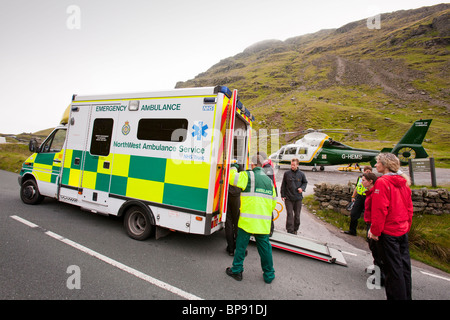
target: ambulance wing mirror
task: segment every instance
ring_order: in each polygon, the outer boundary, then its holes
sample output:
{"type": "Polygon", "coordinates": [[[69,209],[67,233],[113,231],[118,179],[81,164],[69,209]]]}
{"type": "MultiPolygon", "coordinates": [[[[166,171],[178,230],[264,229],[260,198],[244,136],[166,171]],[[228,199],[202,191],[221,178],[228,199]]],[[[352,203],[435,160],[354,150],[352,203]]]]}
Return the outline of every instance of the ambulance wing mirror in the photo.
{"type": "Polygon", "coordinates": [[[35,152],[39,152],[39,148],[38,145],[37,140],[33,138],[33,139],[30,140],[29,145],[29,151],[35,153],[35,152]]]}

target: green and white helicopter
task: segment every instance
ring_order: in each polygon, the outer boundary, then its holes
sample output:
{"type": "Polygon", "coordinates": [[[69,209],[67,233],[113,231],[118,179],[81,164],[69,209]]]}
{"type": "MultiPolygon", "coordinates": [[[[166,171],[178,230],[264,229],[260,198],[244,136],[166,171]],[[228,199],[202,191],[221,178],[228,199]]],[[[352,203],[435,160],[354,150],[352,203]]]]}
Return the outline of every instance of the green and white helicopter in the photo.
{"type": "Polygon", "coordinates": [[[275,165],[285,164],[289,164],[293,158],[299,159],[300,165],[314,166],[313,171],[318,171],[317,166],[323,171],[325,166],[345,164],[349,165],[339,169],[341,170],[348,171],[352,170],[351,164],[356,164],[355,168],[360,169],[358,163],[369,162],[373,165],[375,162],[375,157],[380,153],[389,152],[397,155],[400,160],[402,165],[408,164],[408,159],[421,158],[427,158],[428,154],[423,147],[422,143],[433,119],[423,120],[421,119],[414,122],[410,128],[398,143],[392,148],[384,148],[380,151],[374,150],[354,148],[334,140],[326,134],[321,132],[312,132],[307,134],[302,138],[291,144],[285,145],[269,157],[275,165]]]}

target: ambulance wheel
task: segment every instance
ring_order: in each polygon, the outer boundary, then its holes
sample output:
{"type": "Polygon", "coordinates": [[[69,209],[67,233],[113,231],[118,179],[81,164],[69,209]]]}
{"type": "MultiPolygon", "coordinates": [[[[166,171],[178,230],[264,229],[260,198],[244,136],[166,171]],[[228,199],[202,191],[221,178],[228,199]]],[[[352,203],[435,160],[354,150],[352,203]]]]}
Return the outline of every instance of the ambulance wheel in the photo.
{"type": "Polygon", "coordinates": [[[127,210],[124,219],[124,226],[128,235],[132,238],[136,240],[141,240],[141,241],[146,239],[154,233],[154,227],[151,222],[151,219],[149,215],[145,210],[138,206],[133,206],[127,210]]]}
{"type": "Polygon", "coordinates": [[[37,184],[33,179],[29,179],[29,180],[24,181],[21,185],[20,193],[21,199],[25,204],[35,205],[41,203],[45,197],[40,194],[37,184]]]}

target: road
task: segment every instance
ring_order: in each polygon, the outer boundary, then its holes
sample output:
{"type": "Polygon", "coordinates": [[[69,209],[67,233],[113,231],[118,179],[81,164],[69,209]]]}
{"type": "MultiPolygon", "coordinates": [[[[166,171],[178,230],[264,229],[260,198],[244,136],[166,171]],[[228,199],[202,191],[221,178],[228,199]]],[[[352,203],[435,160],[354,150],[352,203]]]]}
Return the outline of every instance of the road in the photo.
{"type": "MultiPolygon", "coordinates": [[[[121,218],[107,217],[82,211],[77,207],[47,199],[41,204],[36,206],[25,205],[20,201],[17,174],[0,170],[0,300],[26,299],[83,300],[99,299],[126,300],[142,299],[147,300],[182,300],[186,299],[225,300],[300,300],[339,299],[385,300],[384,289],[368,289],[367,282],[369,275],[365,273],[365,268],[373,263],[367,248],[356,246],[320,222],[305,210],[302,214],[301,236],[307,235],[305,229],[311,230],[317,240],[326,239],[329,245],[343,251],[349,267],[330,264],[279,250],[273,250],[276,278],[270,285],[263,282],[259,257],[255,245],[250,245],[245,264],[244,278],[241,283],[225,275],[225,268],[231,265],[232,259],[225,252],[226,243],[223,231],[207,236],[173,233],[159,240],[152,239],[141,242],[130,239],[125,233],[121,218]]],[[[449,300],[450,275],[425,266],[413,266],[413,298],[420,300],[449,300]]],[[[307,172],[307,176],[313,181],[312,172],[307,172]]],[[[281,169],[277,176],[283,174],[281,169]]]]}

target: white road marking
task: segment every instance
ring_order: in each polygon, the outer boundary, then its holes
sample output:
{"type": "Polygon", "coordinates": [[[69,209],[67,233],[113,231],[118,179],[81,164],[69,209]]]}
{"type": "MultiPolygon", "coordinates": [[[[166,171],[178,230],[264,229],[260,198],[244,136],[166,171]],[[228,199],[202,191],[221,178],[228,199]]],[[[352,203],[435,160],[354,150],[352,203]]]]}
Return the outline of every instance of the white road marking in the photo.
{"type": "Polygon", "coordinates": [[[423,274],[433,277],[444,280],[449,281],[450,281],[450,278],[448,278],[441,276],[430,273],[423,271],[419,271],[423,274]]]}
{"type": "Polygon", "coordinates": [[[357,254],[349,252],[343,251],[341,251],[342,253],[353,256],[357,256],[357,254]]]}
{"type": "Polygon", "coordinates": [[[11,216],[11,218],[24,224],[32,228],[36,228],[39,227],[39,226],[29,221],[15,215],[11,216]]]}
{"type": "MultiPolygon", "coordinates": [[[[50,231],[46,231],[45,234],[72,247],[90,255],[115,267],[149,283],[189,300],[203,300],[203,299],[190,293],[184,291],[178,288],[152,277],[117,261],[99,253],[73,241],[50,231]]],[[[31,222],[15,215],[10,217],[32,228],[38,228],[39,226],[31,222]]]]}

